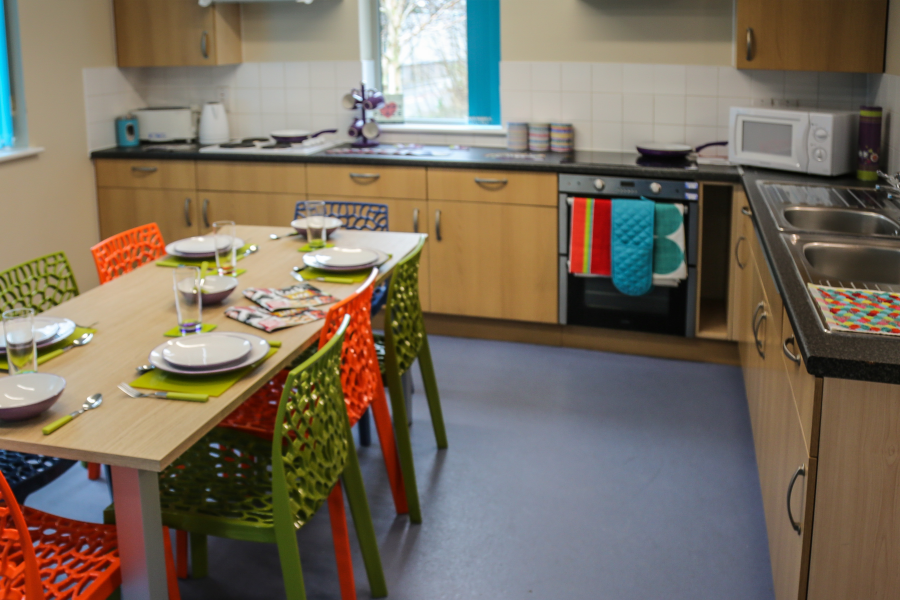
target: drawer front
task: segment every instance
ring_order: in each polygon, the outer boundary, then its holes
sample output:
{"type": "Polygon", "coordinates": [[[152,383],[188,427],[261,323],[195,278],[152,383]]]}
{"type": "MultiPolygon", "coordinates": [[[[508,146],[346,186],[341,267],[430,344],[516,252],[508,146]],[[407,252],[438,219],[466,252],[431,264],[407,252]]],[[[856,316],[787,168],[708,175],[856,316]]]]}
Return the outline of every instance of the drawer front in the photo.
{"type": "Polygon", "coordinates": [[[155,189],[196,189],[195,163],[190,161],[121,160],[108,159],[95,161],[96,177],[98,187],[113,187],[155,189]]]}
{"type": "Polygon", "coordinates": [[[817,378],[809,373],[797,346],[795,336],[785,310],[782,321],[782,356],[797,410],[808,454],[813,457],[818,456],[819,424],[821,405],[821,385],[817,385],[817,378]]]}
{"type": "Polygon", "coordinates": [[[558,178],[556,174],[542,173],[527,173],[504,171],[486,171],[443,169],[428,169],[429,199],[468,202],[481,202],[541,206],[558,206],[558,178]]]}
{"type": "Polygon", "coordinates": [[[426,199],[426,177],[424,168],[384,167],[367,165],[351,166],[319,165],[308,165],[307,175],[310,198],[314,200],[316,195],[329,195],[352,196],[363,198],[383,198],[426,199]]]}
{"type": "Polygon", "coordinates": [[[236,192],[285,193],[306,194],[306,164],[280,164],[198,161],[196,167],[198,190],[236,192]]]}

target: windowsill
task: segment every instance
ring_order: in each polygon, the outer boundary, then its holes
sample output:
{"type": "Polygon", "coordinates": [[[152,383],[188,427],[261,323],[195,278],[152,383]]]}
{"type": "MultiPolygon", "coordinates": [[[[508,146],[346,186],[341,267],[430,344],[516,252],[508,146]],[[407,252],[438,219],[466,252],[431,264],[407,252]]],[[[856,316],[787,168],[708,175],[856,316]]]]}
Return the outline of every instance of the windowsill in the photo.
{"type": "Polygon", "coordinates": [[[464,125],[450,124],[446,125],[429,123],[398,123],[394,124],[390,123],[379,123],[380,131],[387,133],[419,133],[446,134],[497,136],[505,136],[506,132],[502,125],[464,125]]]}
{"type": "Polygon", "coordinates": [[[33,156],[37,155],[43,152],[46,149],[42,147],[29,147],[25,148],[13,148],[0,150],[0,163],[8,162],[33,156]]]}

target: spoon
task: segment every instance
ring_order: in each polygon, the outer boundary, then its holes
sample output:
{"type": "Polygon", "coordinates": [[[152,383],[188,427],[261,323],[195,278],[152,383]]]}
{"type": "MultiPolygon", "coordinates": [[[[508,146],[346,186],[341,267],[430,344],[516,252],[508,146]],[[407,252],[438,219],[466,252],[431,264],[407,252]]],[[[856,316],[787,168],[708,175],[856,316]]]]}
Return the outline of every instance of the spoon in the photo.
{"type": "Polygon", "coordinates": [[[91,342],[94,336],[94,333],[86,333],[71,342],[70,344],[65,347],[49,353],[40,358],[43,362],[59,356],[68,351],[74,348],[84,346],[91,342]]]}
{"type": "Polygon", "coordinates": [[[294,266],[292,269],[294,272],[298,273],[302,271],[308,267],[304,265],[303,267],[294,266]]]}
{"type": "Polygon", "coordinates": [[[137,372],[142,375],[155,369],[155,366],[149,364],[145,364],[136,368],[137,372]]]}
{"type": "Polygon", "coordinates": [[[49,435],[74,419],[86,411],[99,407],[102,402],[102,394],[98,393],[88,397],[80,409],[61,418],[46,426],[42,430],[43,435],[49,435]]]}
{"type": "Polygon", "coordinates": [[[270,234],[269,238],[272,240],[276,240],[284,238],[289,237],[300,235],[300,234],[301,233],[296,231],[291,233],[285,234],[280,236],[276,234],[270,234]]]}
{"type": "Polygon", "coordinates": [[[248,247],[246,251],[242,254],[242,257],[245,257],[257,252],[259,250],[259,246],[254,244],[248,247]]]}

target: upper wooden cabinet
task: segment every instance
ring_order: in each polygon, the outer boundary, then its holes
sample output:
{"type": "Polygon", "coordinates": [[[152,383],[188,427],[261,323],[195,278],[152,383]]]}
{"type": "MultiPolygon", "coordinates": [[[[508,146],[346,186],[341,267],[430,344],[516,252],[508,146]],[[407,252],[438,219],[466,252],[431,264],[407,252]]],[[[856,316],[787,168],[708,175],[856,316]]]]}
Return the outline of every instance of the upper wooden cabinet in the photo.
{"type": "Polygon", "coordinates": [[[205,66],[241,63],[242,59],[240,4],[214,4],[209,7],[201,7],[196,0],[114,0],[118,67],[177,66],[205,66]]]}
{"type": "Polygon", "coordinates": [[[850,72],[882,72],[884,68],[887,10],[887,0],[737,0],[735,43],[737,52],[737,67],[743,69],[763,69],[850,72]]]}

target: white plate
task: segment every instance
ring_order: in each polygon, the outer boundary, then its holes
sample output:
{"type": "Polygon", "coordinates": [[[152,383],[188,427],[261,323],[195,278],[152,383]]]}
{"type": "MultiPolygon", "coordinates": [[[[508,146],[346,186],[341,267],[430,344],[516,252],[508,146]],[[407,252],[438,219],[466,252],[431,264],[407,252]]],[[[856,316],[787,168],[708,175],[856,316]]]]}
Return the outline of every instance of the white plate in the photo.
{"type": "MultiPolygon", "coordinates": [[[[213,236],[197,236],[174,242],[167,245],[165,250],[168,255],[189,258],[213,257],[215,253],[213,249],[213,236]]],[[[241,238],[234,238],[233,243],[239,248],[243,247],[245,243],[241,238]]],[[[223,251],[231,247],[231,244],[224,244],[220,242],[218,247],[223,251]]],[[[231,236],[222,236],[230,238],[231,236]]]]}
{"type": "Polygon", "coordinates": [[[378,254],[378,259],[368,264],[355,266],[343,267],[322,264],[316,260],[312,253],[307,253],[303,258],[305,264],[310,267],[333,272],[356,271],[382,265],[390,259],[387,254],[379,250],[369,250],[378,254]]]}
{"type": "MultiPolygon", "coordinates": [[[[329,236],[335,231],[341,228],[342,223],[340,219],[333,217],[325,217],[325,227],[329,236]]],[[[300,218],[291,222],[292,227],[299,232],[306,232],[307,228],[307,218],[300,218]]]]}
{"type": "Polygon", "coordinates": [[[165,342],[150,352],[149,363],[158,368],[165,371],[178,374],[197,375],[220,373],[236,370],[251,365],[265,357],[269,350],[269,345],[266,340],[258,336],[251,334],[232,332],[224,332],[219,335],[227,335],[246,340],[251,343],[252,348],[249,355],[237,363],[222,367],[206,369],[185,369],[177,367],[169,363],[163,358],[162,351],[166,346],[165,342]]]}
{"type": "Polygon", "coordinates": [[[192,370],[201,369],[211,369],[227,366],[241,361],[251,352],[252,344],[247,340],[220,333],[203,334],[186,336],[166,342],[162,350],[162,357],[169,363],[179,368],[192,370]]]}
{"type": "MultiPolygon", "coordinates": [[[[49,319],[45,317],[36,316],[33,320],[35,343],[39,345],[55,338],[59,329],[59,322],[53,319],[49,319]]],[[[6,344],[5,330],[4,335],[0,335],[0,348],[5,348],[6,344]]]]}
{"type": "MultiPolygon", "coordinates": [[[[36,343],[37,347],[44,347],[51,345],[68,337],[74,332],[77,326],[74,322],[69,319],[45,316],[36,316],[34,320],[34,324],[36,328],[45,326],[49,327],[54,323],[57,328],[53,336],[42,340],[39,337],[36,343]]],[[[5,342],[5,337],[2,333],[2,327],[0,327],[0,354],[6,353],[5,342]]]]}
{"type": "Polygon", "coordinates": [[[325,267],[344,268],[362,268],[374,264],[379,258],[378,253],[372,250],[357,248],[351,248],[333,247],[313,251],[306,254],[312,260],[325,267]]]}

